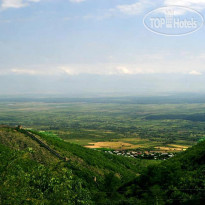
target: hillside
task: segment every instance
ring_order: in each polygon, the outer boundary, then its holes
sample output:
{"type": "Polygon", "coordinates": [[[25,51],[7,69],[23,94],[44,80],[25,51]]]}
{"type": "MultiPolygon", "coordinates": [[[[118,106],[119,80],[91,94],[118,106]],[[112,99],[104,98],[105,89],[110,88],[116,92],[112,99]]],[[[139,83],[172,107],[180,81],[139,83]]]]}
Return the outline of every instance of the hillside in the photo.
{"type": "Polygon", "coordinates": [[[205,181],[205,140],[193,147],[171,159],[162,162],[149,160],[143,160],[111,155],[100,151],[88,149],[77,145],[66,142],[51,133],[0,126],[0,204],[201,204],[204,199],[205,181]]]}
{"type": "Polygon", "coordinates": [[[49,204],[52,200],[57,204],[92,204],[92,201],[104,203],[114,200],[118,197],[117,189],[122,184],[133,179],[142,172],[144,168],[150,164],[158,162],[148,161],[144,161],[112,155],[82,147],[78,145],[67,143],[51,133],[47,133],[21,129],[16,129],[12,127],[0,127],[1,176],[0,187],[1,203],[6,204],[13,204],[18,199],[18,204],[30,202],[39,204],[39,199],[42,203],[49,204]],[[41,141],[44,145],[40,144],[34,139],[30,135],[34,136],[41,141]],[[60,158],[53,154],[58,153],[60,158]],[[107,202],[105,198],[110,198],[107,202]],[[45,146],[49,147],[49,151],[45,146]]]}
{"type": "Polygon", "coordinates": [[[118,191],[124,195],[124,198],[129,199],[129,204],[174,204],[190,204],[199,205],[205,203],[205,141],[201,141],[196,145],[186,151],[181,153],[169,160],[163,162],[159,165],[150,166],[138,177],[134,180],[128,183],[121,187],[118,191]]]}

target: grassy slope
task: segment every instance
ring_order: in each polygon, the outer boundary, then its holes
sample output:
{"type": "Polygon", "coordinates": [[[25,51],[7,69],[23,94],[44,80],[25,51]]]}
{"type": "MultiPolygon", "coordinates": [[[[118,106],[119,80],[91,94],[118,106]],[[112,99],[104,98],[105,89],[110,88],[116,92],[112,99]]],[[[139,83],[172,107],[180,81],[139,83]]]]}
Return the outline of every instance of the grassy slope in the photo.
{"type": "Polygon", "coordinates": [[[42,147],[36,142],[30,138],[19,132],[12,128],[0,128],[0,143],[12,149],[17,150],[21,150],[29,153],[31,158],[32,159],[40,163],[45,164],[55,163],[59,161],[56,157],[55,157],[48,151],[42,147]]]}
{"type": "Polygon", "coordinates": [[[16,131],[12,128],[6,128],[0,127],[0,204],[7,204],[94,204],[100,203],[103,204],[168,204],[202,204],[204,199],[205,181],[205,141],[199,143],[185,152],[179,154],[175,157],[160,164],[155,164],[151,161],[143,161],[106,154],[98,151],[87,149],[83,147],[65,142],[54,136],[33,131],[40,139],[47,143],[50,147],[69,159],[70,161],[64,162],[54,157],[51,153],[24,134],[16,131]],[[98,182],[93,181],[95,176],[98,182]],[[150,167],[144,168],[150,164],[150,167]],[[140,173],[139,177],[135,176],[140,173]]]}
{"type": "MultiPolygon", "coordinates": [[[[23,149],[22,150],[16,149],[12,149],[0,143],[0,204],[17,204],[15,205],[22,204],[92,204],[90,191],[82,187],[82,183],[80,179],[75,178],[71,170],[68,169],[64,163],[55,161],[48,166],[48,161],[41,156],[41,158],[35,158],[40,155],[38,153],[34,154],[23,149]]],[[[7,131],[1,129],[0,135],[0,139],[6,137],[7,131]]],[[[33,147],[35,151],[35,147],[33,146],[33,147]]]]}
{"type": "Polygon", "coordinates": [[[105,200],[111,192],[115,192],[120,185],[136,177],[147,165],[152,164],[152,161],[142,161],[134,159],[115,156],[92,150],[76,145],[65,142],[54,136],[36,132],[34,132],[41,140],[45,142],[53,149],[62,155],[68,158],[67,162],[62,161],[53,156],[50,152],[26,135],[11,128],[6,128],[0,127],[0,143],[1,171],[0,202],[7,204],[14,202],[16,197],[20,200],[15,204],[31,201],[37,204],[39,199],[45,203],[49,204],[51,200],[61,204],[65,203],[75,203],[76,200],[80,202],[76,204],[83,204],[82,197],[86,204],[92,204],[91,199],[100,202],[105,201],[105,200]],[[93,181],[96,177],[97,182],[93,181]],[[109,193],[106,191],[110,188],[109,193]],[[67,193],[64,192],[68,189],[67,193]]]}
{"type": "Polygon", "coordinates": [[[127,158],[120,156],[112,155],[108,154],[98,151],[85,148],[78,145],[66,142],[61,140],[57,137],[51,137],[42,133],[35,131],[31,131],[41,137],[41,139],[45,140],[48,144],[64,156],[69,159],[68,166],[72,168],[77,175],[78,171],[85,170],[85,177],[89,182],[93,181],[93,176],[95,176],[101,180],[103,176],[111,172],[117,175],[121,178],[122,182],[126,181],[134,177],[138,174],[142,172],[143,168],[144,168],[150,164],[154,164],[159,162],[146,160],[142,161],[137,159],[127,158]]]}

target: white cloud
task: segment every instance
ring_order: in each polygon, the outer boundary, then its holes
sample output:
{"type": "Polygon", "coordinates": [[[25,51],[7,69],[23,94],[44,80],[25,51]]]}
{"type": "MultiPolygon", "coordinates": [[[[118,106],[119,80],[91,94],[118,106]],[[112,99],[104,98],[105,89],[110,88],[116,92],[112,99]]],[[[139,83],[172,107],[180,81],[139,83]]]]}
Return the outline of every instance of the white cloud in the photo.
{"type": "Polygon", "coordinates": [[[165,0],[164,3],[167,6],[173,5],[176,6],[181,6],[188,7],[194,9],[201,10],[205,9],[205,0],[165,0]]]}
{"type": "Polygon", "coordinates": [[[184,52],[168,52],[164,51],[162,52],[154,52],[138,54],[133,54],[129,57],[136,59],[131,61],[116,60],[116,56],[107,56],[110,58],[109,62],[100,63],[80,64],[52,64],[32,65],[22,66],[18,65],[18,67],[8,68],[5,71],[5,68],[0,68],[0,72],[2,69],[2,74],[9,73],[7,74],[30,75],[48,75],[57,76],[66,75],[73,76],[82,74],[91,75],[125,75],[148,74],[186,74],[198,76],[205,73],[204,63],[205,55],[204,53],[184,52]]]}
{"type": "Polygon", "coordinates": [[[55,75],[62,74],[62,70],[60,73],[59,70],[56,66],[50,65],[32,65],[34,66],[19,67],[10,69],[9,72],[7,70],[7,73],[13,74],[26,75],[55,75]]]}
{"type": "Polygon", "coordinates": [[[124,66],[119,66],[115,69],[121,74],[133,74],[133,72],[131,70],[124,66]]]}
{"type": "Polygon", "coordinates": [[[78,70],[71,68],[68,66],[61,66],[58,68],[67,74],[70,75],[75,75],[79,74],[78,70]]]}
{"type": "Polygon", "coordinates": [[[117,10],[125,14],[130,15],[138,15],[142,13],[148,8],[153,5],[152,1],[148,0],[139,0],[139,1],[133,4],[129,4],[119,5],[116,7],[116,11],[117,10]]]}
{"type": "Polygon", "coordinates": [[[2,2],[1,6],[3,9],[12,8],[19,8],[27,6],[27,4],[22,1],[24,0],[2,0],[2,2]]]}
{"type": "MultiPolygon", "coordinates": [[[[37,3],[43,0],[1,0],[2,4],[1,2],[1,7],[2,9],[15,8],[20,8],[28,6],[32,3],[37,3]]],[[[70,2],[75,3],[80,3],[85,1],[87,0],[69,0],[70,2]]]]}
{"type": "Polygon", "coordinates": [[[192,71],[188,73],[191,75],[202,75],[202,73],[195,70],[192,71]]]}
{"type": "Polygon", "coordinates": [[[203,74],[204,69],[199,66],[195,64],[189,67],[190,63],[178,62],[174,62],[160,61],[155,64],[147,62],[142,62],[130,64],[111,63],[91,64],[79,64],[57,65],[46,65],[15,68],[8,70],[2,70],[1,74],[7,74],[30,75],[35,75],[56,76],[66,75],[73,76],[82,74],[91,75],[125,75],[148,74],[186,74],[198,76],[203,74]],[[193,68],[197,66],[200,69],[194,70],[193,68]]]}
{"type": "MultiPolygon", "coordinates": [[[[182,6],[198,10],[202,10],[205,9],[205,0],[161,0],[157,1],[147,0],[138,0],[138,2],[131,4],[126,4],[115,6],[117,7],[113,10],[116,11],[118,11],[127,15],[139,15],[141,14],[149,8],[153,8],[157,6],[159,7],[162,6],[182,6]]],[[[179,15],[184,13],[184,9],[183,11],[179,9],[177,10],[176,11],[176,15],[179,15]]]]}
{"type": "Polygon", "coordinates": [[[20,8],[25,7],[29,5],[29,3],[37,3],[41,1],[42,0],[2,0],[1,7],[1,8],[5,9],[12,8],[20,8]]]}
{"type": "Polygon", "coordinates": [[[39,74],[39,72],[35,70],[28,69],[24,69],[14,68],[16,69],[12,69],[11,72],[18,74],[25,74],[34,75],[39,74]]]}

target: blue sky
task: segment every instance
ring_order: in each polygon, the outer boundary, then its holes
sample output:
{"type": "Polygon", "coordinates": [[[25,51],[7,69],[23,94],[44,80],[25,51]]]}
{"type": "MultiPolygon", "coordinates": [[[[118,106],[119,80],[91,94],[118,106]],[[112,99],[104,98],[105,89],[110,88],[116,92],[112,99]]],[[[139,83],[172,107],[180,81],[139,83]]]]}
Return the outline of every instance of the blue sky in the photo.
{"type": "Polygon", "coordinates": [[[0,75],[49,75],[53,76],[66,75],[72,76],[82,74],[115,75],[158,74],[185,74],[199,76],[205,73],[205,29],[204,25],[199,31],[186,36],[171,37],[154,34],[145,28],[143,24],[143,18],[150,11],[161,6],[178,5],[193,8],[205,16],[205,0],[183,0],[179,1],[175,0],[111,0],[0,0],[0,75]]]}

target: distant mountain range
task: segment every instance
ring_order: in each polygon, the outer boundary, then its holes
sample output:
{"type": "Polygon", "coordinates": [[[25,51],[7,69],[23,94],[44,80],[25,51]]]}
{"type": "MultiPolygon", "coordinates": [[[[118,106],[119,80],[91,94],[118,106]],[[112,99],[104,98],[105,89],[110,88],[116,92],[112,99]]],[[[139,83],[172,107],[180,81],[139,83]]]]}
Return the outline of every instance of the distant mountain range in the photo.
{"type": "Polygon", "coordinates": [[[205,75],[174,74],[154,74],[122,75],[91,75],[86,74],[76,75],[59,75],[55,76],[49,75],[23,75],[13,74],[11,75],[0,75],[0,95],[16,94],[17,95],[26,94],[37,95],[41,94],[54,95],[68,95],[73,97],[78,96],[84,97],[89,95],[94,96],[98,96],[135,95],[154,95],[162,93],[167,94],[173,93],[190,92],[204,92],[205,82],[205,75]]]}

